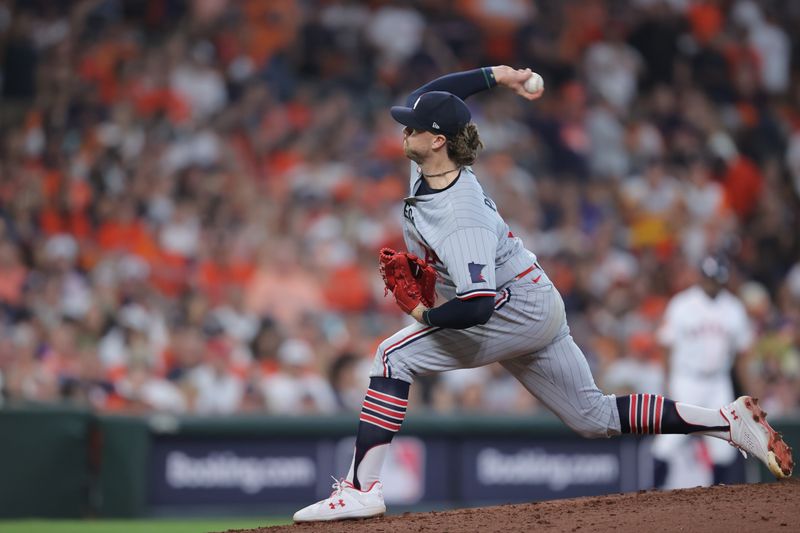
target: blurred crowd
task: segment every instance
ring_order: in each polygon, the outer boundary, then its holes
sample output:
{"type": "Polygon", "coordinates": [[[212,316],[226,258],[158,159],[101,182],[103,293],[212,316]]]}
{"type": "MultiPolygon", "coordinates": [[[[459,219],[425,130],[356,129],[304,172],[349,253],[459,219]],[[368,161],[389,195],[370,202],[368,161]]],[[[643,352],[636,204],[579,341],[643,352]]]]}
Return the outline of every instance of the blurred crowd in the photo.
{"type": "MultiPolygon", "coordinates": [[[[475,170],[512,229],[534,252],[565,298],[573,335],[584,350],[601,388],[609,392],[664,391],[665,354],[655,335],[669,297],[696,282],[698,261],[707,253],[724,253],[734,266],[729,289],[743,300],[757,335],[739,367],[738,386],[761,397],[775,414],[800,413],[800,33],[800,3],[740,0],[415,0],[63,0],[0,0],[0,401],[73,402],[99,410],[218,414],[252,411],[285,414],[358,411],[377,343],[411,321],[384,294],[375,259],[381,246],[402,247],[400,203],[409,182],[400,129],[387,110],[420,84],[448,72],[498,64],[532,68],[545,78],[546,96],[531,104],[502,88],[480,94],[469,100],[484,145],[475,170]]],[[[499,366],[421,378],[411,393],[417,409],[534,413],[538,404],[499,366]]]]}

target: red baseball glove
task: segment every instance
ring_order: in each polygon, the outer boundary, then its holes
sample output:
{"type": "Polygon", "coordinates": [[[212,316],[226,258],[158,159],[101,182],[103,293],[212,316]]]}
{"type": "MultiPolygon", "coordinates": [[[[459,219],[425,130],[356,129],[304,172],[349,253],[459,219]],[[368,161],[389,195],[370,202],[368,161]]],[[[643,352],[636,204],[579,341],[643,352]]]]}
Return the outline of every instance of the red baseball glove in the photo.
{"type": "Polygon", "coordinates": [[[437,274],[433,268],[415,255],[407,252],[397,252],[389,248],[384,248],[380,250],[379,261],[379,270],[385,284],[385,293],[392,292],[398,305],[404,312],[409,313],[421,302],[428,308],[433,307],[435,300],[435,286],[437,274]]]}

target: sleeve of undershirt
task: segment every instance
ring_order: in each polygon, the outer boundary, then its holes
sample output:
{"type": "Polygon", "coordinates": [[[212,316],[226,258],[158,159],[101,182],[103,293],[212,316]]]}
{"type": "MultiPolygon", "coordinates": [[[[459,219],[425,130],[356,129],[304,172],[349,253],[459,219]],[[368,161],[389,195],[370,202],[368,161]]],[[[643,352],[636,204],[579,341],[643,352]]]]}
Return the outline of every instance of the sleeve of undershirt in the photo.
{"type": "Polygon", "coordinates": [[[494,312],[494,297],[484,296],[468,300],[452,299],[440,306],[424,312],[423,319],[428,325],[445,328],[456,329],[465,329],[488,322],[494,312]]]}
{"type": "Polygon", "coordinates": [[[474,94],[491,88],[497,85],[491,66],[482,68],[448,74],[431,81],[420,87],[410,94],[406,102],[406,106],[411,106],[421,94],[432,91],[444,91],[449,92],[457,96],[463,100],[474,94]]]}

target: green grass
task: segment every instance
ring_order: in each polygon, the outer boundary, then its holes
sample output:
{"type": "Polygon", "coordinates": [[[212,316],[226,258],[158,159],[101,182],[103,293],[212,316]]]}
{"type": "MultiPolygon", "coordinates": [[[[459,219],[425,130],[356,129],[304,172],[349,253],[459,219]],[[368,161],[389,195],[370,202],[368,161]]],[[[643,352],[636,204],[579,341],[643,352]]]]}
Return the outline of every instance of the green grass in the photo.
{"type": "Polygon", "coordinates": [[[194,520],[178,519],[114,520],[0,520],[0,533],[203,533],[211,531],[218,532],[233,529],[241,529],[290,524],[291,519],[260,518],[246,519],[237,518],[225,519],[215,518],[194,520]]]}

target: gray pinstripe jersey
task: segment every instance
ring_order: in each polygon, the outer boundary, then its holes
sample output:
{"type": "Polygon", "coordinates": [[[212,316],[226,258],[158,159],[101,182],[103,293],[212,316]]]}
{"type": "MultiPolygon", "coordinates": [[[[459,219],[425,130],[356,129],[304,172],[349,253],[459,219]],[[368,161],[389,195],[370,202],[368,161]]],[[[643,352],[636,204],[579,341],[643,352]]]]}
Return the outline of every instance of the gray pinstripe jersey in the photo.
{"type": "Polygon", "coordinates": [[[421,179],[412,163],[411,196],[405,200],[404,236],[408,250],[428,260],[441,275],[436,288],[445,298],[498,294],[491,319],[487,323],[464,329],[451,329],[413,323],[385,340],[377,348],[370,375],[398,379],[411,383],[416,376],[462,368],[470,368],[499,362],[535,396],[572,428],[587,437],[603,437],[619,434],[621,430],[615,396],[603,394],[596,386],[585,358],[569,333],[563,300],[547,276],[535,263],[536,257],[512,236],[492,201],[487,199],[471,168],[462,169],[460,176],[448,189],[430,195],[412,196],[421,179]]]}
{"type": "Polygon", "coordinates": [[[435,194],[413,196],[422,179],[416,163],[411,163],[410,196],[404,200],[404,238],[407,249],[425,260],[434,267],[439,275],[436,291],[447,300],[457,297],[463,299],[479,296],[493,296],[521,273],[532,266],[536,260],[535,255],[524,247],[520,239],[512,236],[507,225],[498,212],[495,203],[486,196],[471,167],[464,167],[456,181],[448,188],[435,194]]]}

